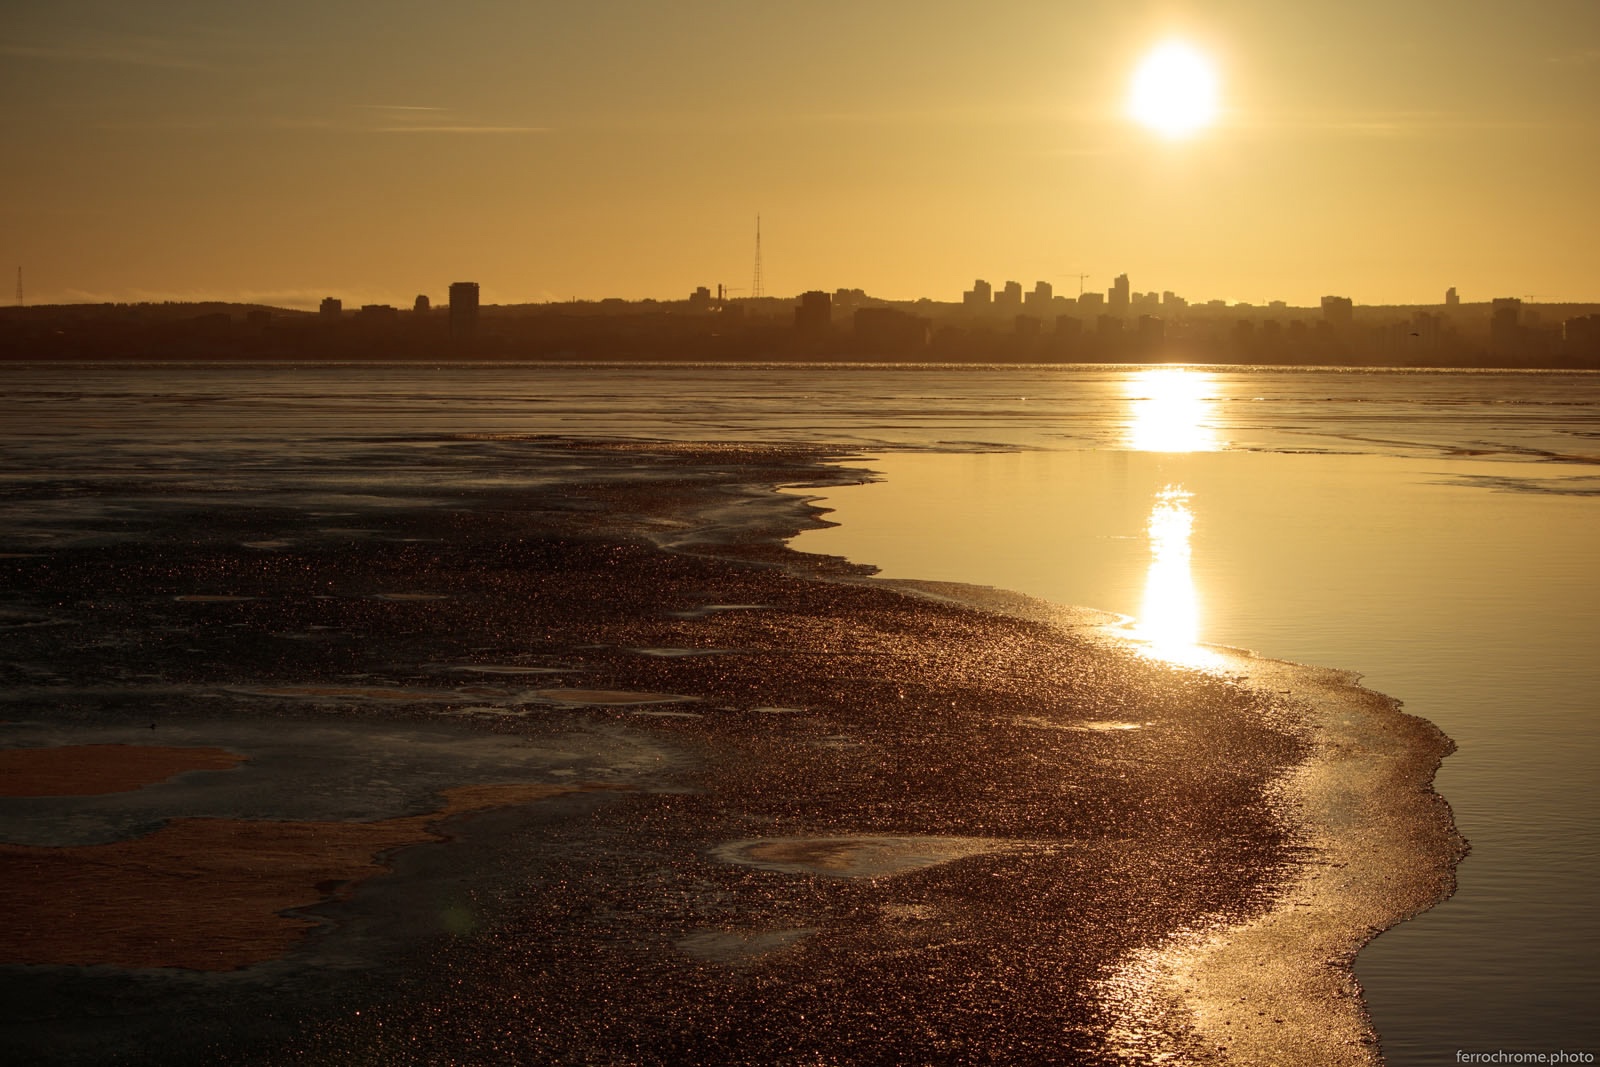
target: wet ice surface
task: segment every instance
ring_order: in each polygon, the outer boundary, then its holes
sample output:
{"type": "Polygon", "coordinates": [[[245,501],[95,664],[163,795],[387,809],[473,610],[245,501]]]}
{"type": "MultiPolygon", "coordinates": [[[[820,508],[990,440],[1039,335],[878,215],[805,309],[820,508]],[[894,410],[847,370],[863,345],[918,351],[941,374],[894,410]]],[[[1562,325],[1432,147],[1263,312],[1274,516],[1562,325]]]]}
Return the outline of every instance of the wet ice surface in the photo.
{"type": "MultiPolygon", "coordinates": [[[[762,467],[767,484],[827,475],[810,457],[754,456],[710,479],[716,459],[598,453],[547,441],[528,450],[596,471],[563,493],[499,492],[352,515],[363,538],[324,537],[318,514],[205,512],[199,526],[160,510],[142,535],[76,542],[6,566],[17,621],[64,620],[61,628],[19,628],[7,648],[0,734],[17,746],[106,740],[223,747],[247,758],[230,772],[188,774],[112,798],[15,798],[0,804],[0,825],[24,843],[85,848],[146,837],[166,818],[365,821],[436,810],[441,789],[507,783],[609,787],[451,819],[441,840],[395,851],[388,872],[295,910],[326,923],[280,960],[209,974],[0,967],[13,1048],[26,1058],[211,1062],[254,1047],[267,1062],[344,1060],[358,1054],[472,1061],[567,1058],[699,1063],[772,1061],[806,1048],[839,1060],[888,1049],[906,1062],[987,1051],[1017,1062],[1112,1062],[1089,983],[1097,970],[1154,930],[1241,913],[1267,893],[1288,855],[1260,784],[1293,758],[1297,742],[1262,721],[1255,697],[1221,681],[1175,673],[1124,655],[1093,661],[1064,638],[929,600],[651,547],[653,520],[717,509],[762,467]],[[1010,723],[1020,702],[1064,723],[1163,722],[1162,730],[1035,730],[1010,723]],[[1194,746],[1229,748],[1228,775],[1211,781],[1194,746]],[[1167,857],[1183,857],[1187,881],[1165,889],[1167,857]],[[932,1032],[921,1004],[942,1005],[932,1032]],[[288,541],[266,555],[246,542],[288,541]]],[[[796,527],[809,513],[791,498],[768,492],[762,524],[796,527]]]]}
{"type": "MultiPolygon", "coordinates": [[[[100,678],[75,677],[57,661],[0,655],[10,693],[47,689],[62,700],[165,726],[164,700],[215,702],[225,715],[389,717],[553,730],[577,716],[691,737],[742,714],[771,730],[795,729],[797,749],[823,761],[880,757],[884,740],[830,718],[829,696],[793,690],[678,709],[515,701],[535,684],[502,677],[461,678],[421,648],[374,664],[355,650],[433,626],[432,611],[474,611],[476,593],[419,579],[303,592],[286,604],[273,562],[365,547],[398,555],[474,515],[510,509],[522,520],[567,522],[605,513],[641,536],[664,544],[737,514],[744,497],[702,502],[701,521],[648,505],[621,514],[611,489],[634,480],[711,480],[704,456],[673,470],[671,445],[658,447],[646,471],[630,454],[574,451],[540,434],[697,440],[834,442],[849,450],[893,445],[976,452],[997,447],[1118,450],[1129,448],[1129,371],[1102,369],[717,368],[645,367],[9,367],[0,368],[0,420],[5,426],[0,502],[6,522],[0,559],[48,569],[59,552],[161,542],[196,550],[228,540],[269,570],[164,583],[158,568],[143,572],[151,598],[103,598],[126,631],[97,634],[100,678]],[[211,663],[246,635],[262,646],[228,676],[163,673],[151,654],[211,663]],[[302,644],[329,668],[327,677],[275,673],[276,641],[302,644]],[[260,630],[259,619],[283,611],[283,625],[260,630]],[[268,698],[227,691],[278,689],[268,698]]],[[[1443,375],[1230,371],[1211,376],[1207,397],[1215,446],[1261,453],[1262,463],[1388,459],[1436,460],[1434,478],[1515,499],[1580,500],[1594,492],[1584,466],[1599,442],[1592,375],[1443,375]]],[[[634,635],[536,661],[518,661],[511,646],[457,649],[449,664],[590,672],[549,684],[607,690],[627,662],[720,671],[746,653],[728,636],[634,635]]],[[[1167,744],[1171,728],[1133,706],[1108,706],[1090,715],[1017,715],[1009,726],[1026,734],[1109,744],[1167,744]]],[[[701,589],[668,607],[667,618],[694,626],[772,615],[771,605],[701,589]]],[[[1426,991],[1474,977],[1531,988],[1515,970],[1475,971],[1449,956],[1425,964],[1426,981],[1400,967],[1396,986],[1426,991]]],[[[683,923],[687,943],[748,960],[733,944],[815,927],[803,919],[716,927],[735,941],[692,941],[707,924],[683,923]]],[[[6,635],[59,630],[81,646],[78,624],[48,606],[3,603],[6,635]]],[[[1525,731],[1536,741],[1582,758],[1593,735],[1545,725],[1525,731]]],[[[1560,666],[1536,657],[1495,692],[1501,707],[1517,708],[1521,683],[1560,666]]],[[[1458,1018],[1497,1018],[1461,1002],[1417,1057],[1464,1033],[1458,1018]]],[[[1580,803],[1558,814],[1579,849],[1596,822],[1580,803]]],[[[1470,936],[1488,946],[1504,924],[1473,920],[1470,936]]],[[[1490,794],[1486,807],[1522,818],[1513,796],[1490,794]]],[[[1567,984],[1556,1004],[1592,988],[1592,977],[1567,984]]],[[[1080,482],[1038,488],[1083,501],[1080,482]]],[[[1450,730],[1459,738],[1493,748],[1496,736],[1450,730]]],[[[660,676],[630,691],[675,693],[660,676]]],[[[927,904],[909,899],[884,904],[910,915],[927,904]]],[[[819,951],[808,935],[777,952],[819,951]]],[[[1504,634],[1507,623],[1485,612],[1486,634],[1504,634]]],[[[1538,849],[1515,859],[1531,871],[1539,861],[1538,849]]],[[[1334,652],[1322,662],[1366,668],[1334,652]]],[[[1557,1033],[1560,1009],[1537,1025],[1557,1033]]],[[[1545,620],[1577,617],[1545,606],[1545,620]]],[[[1518,893],[1550,883],[1530,876],[1518,893]]],[[[1557,950],[1585,943],[1566,934],[1557,950]]],[[[1103,608],[1117,603],[1069,594],[1103,608]]],[[[730,465],[750,458],[736,447],[730,465]]]]}

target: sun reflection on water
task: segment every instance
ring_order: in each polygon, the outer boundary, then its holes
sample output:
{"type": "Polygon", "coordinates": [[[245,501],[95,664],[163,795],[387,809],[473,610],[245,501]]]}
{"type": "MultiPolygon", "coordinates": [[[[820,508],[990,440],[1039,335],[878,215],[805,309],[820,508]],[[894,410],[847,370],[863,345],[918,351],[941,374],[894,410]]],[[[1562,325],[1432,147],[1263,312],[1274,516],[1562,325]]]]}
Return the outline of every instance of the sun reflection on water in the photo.
{"type": "Polygon", "coordinates": [[[1143,370],[1129,378],[1126,387],[1130,400],[1129,445],[1137,451],[1162,452],[1217,451],[1223,446],[1214,426],[1217,404],[1212,397],[1214,377],[1207,373],[1179,367],[1161,367],[1143,370]]]}
{"type": "Polygon", "coordinates": [[[1178,486],[1168,486],[1157,493],[1147,526],[1152,554],[1140,611],[1133,634],[1149,644],[1150,653],[1163,660],[1197,666],[1210,662],[1215,657],[1200,646],[1200,604],[1191,569],[1191,537],[1195,520],[1189,503],[1193,495],[1178,486]]]}

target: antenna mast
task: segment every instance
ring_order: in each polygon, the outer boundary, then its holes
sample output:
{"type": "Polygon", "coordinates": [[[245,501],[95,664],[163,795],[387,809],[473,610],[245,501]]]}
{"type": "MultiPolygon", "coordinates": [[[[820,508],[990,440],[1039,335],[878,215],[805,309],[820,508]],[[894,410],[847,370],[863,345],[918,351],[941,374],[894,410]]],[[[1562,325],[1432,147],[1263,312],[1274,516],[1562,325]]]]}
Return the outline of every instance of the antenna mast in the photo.
{"type": "Polygon", "coordinates": [[[23,305],[24,301],[23,282],[22,267],[18,265],[17,272],[16,295],[16,302],[19,307],[23,305]]]}
{"type": "Polygon", "coordinates": [[[760,224],[760,216],[758,213],[756,220],[755,253],[753,279],[750,295],[752,299],[760,299],[763,295],[763,281],[760,224]]]}

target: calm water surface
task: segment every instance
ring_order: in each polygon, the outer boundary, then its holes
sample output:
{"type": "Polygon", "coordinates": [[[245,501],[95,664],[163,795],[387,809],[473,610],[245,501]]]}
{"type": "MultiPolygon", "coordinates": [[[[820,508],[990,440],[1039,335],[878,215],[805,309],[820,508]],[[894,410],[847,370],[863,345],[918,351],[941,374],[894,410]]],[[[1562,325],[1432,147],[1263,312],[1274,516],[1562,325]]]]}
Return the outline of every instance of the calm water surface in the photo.
{"type": "Polygon", "coordinates": [[[44,365],[0,364],[0,490],[39,481],[81,484],[84,496],[5,512],[8,541],[41,548],[114,535],[117,486],[159,483],[171,494],[317,497],[330,507],[542,478],[518,436],[548,434],[710,441],[829,442],[883,474],[878,483],[827,492],[838,528],[801,535],[795,546],[877,564],[889,575],[987,583],[1122,613],[1159,652],[1182,659],[1204,642],[1247,647],[1271,656],[1352,669],[1439,725],[1461,745],[1437,779],[1472,847],[1453,900],[1375,940],[1357,964],[1392,1064],[1455,1063],[1455,1051],[1600,1051],[1594,886],[1600,871],[1600,470],[1600,375],[1114,368],[519,365],[44,365]]]}

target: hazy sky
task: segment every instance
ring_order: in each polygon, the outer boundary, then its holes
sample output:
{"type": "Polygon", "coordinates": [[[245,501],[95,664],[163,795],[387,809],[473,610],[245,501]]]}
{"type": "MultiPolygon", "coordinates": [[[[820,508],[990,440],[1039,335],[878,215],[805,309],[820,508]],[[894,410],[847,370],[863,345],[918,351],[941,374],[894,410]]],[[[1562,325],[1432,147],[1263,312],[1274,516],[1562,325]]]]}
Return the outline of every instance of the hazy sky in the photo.
{"type": "Polygon", "coordinates": [[[5,98],[0,263],[23,267],[28,301],[226,298],[302,304],[329,293],[352,303],[441,299],[450,280],[479,280],[487,303],[618,296],[682,298],[696,285],[751,287],[755,215],[761,213],[766,294],[848,286],[891,298],[955,299],[974,279],[1048,281],[1068,295],[1129,272],[1134,290],[1173,289],[1193,299],[1311,302],[1328,292],[1367,302],[1437,302],[1450,284],[1468,301],[1498,296],[1600,300],[1600,4],[1590,0],[1260,0],[1175,4],[905,0],[795,3],[611,0],[575,3],[166,0],[4,0],[0,22],[0,90],[5,98]],[[1216,57],[1225,108],[1219,125],[1187,142],[1164,142],[1122,117],[1128,79],[1143,50],[1176,34],[1216,57]]]}

